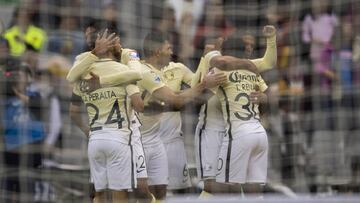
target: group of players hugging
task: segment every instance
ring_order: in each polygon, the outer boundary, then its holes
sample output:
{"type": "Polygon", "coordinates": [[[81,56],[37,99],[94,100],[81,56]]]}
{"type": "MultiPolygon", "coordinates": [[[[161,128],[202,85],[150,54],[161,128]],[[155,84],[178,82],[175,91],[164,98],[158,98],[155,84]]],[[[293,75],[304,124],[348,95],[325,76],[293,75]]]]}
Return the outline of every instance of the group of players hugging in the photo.
{"type": "Polygon", "coordinates": [[[259,104],[267,102],[267,86],[259,73],[274,67],[276,63],[276,29],[269,25],[264,27],[263,34],[266,39],[266,51],[262,58],[252,60],[226,55],[227,51],[222,45],[228,42],[220,38],[205,45],[203,54],[195,74],[183,64],[171,61],[172,46],[164,33],[150,32],[143,41],[143,54],[141,59],[136,51],[122,47],[119,36],[108,28],[104,29],[94,26],[87,28],[85,32],[86,40],[90,51],[78,55],[66,78],[73,85],[73,93],[70,106],[70,114],[73,121],[88,137],[88,155],[91,179],[95,189],[93,202],[105,202],[111,193],[112,202],[126,202],[130,201],[147,202],[163,202],[168,191],[179,192],[191,186],[184,143],[180,110],[190,102],[198,103],[201,107],[195,133],[195,150],[198,176],[205,183],[201,197],[222,193],[255,194],[261,195],[263,185],[266,183],[268,159],[268,144],[267,135],[260,121],[259,104]],[[85,122],[82,118],[83,107],[87,112],[89,121],[85,122]],[[188,88],[182,88],[182,84],[187,84],[188,88]]]}

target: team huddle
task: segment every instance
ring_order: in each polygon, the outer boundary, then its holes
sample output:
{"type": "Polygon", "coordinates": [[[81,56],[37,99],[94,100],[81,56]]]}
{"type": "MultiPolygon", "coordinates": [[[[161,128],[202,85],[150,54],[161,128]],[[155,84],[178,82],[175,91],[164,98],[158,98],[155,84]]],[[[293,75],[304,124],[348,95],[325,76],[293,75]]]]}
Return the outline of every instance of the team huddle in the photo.
{"type": "Polygon", "coordinates": [[[113,202],[127,202],[132,191],[139,202],[160,202],[165,199],[167,191],[179,192],[191,186],[183,137],[180,110],[189,102],[201,104],[199,119],[195,132],[195,148],[198,177],[204,181],[204,188],[201,195],[232,192],[261,193],[261,187],[267,180],[268,144],[266,132],[260,122],[259,104],[267,101],[267,86],[259,73],[274,67],[276,60],[276,29],[272,26],[265,26],[263,32],[267,42],[266,52],[262,58],[250,60],[227,55],[220,39],[204,47],[204,54],[195,73],[183,64],[171,61],[172,47],[165,34],[158,32],[150,32],[143,41],[143,54],[140,61],[138,53],[134,50],[121,47],[120,38],[109,29],[101,29],[94,27],[89,27],[86,32],[87,43],[91,51],[83,53],[76,57],[74,64],[67,76],[67,80],[73,84],[73,93],[70,109],[70,115],[76,124],[89,138],[88,151],[91,179],[95,189],[94,202],[105,202],[107,189],[111,191],[113,202]],[[82,104],[86,109],[89,120],[88,124],[82,121],[82,104]],[[189,88],[183,89],[185,83],[189,88]]]}

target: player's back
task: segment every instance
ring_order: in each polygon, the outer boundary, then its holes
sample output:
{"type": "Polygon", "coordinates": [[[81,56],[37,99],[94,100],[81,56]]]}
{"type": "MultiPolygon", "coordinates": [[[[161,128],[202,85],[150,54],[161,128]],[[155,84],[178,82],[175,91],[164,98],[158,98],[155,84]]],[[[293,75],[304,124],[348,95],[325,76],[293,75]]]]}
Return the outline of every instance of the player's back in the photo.
{"type": "Polygon", "coordinates": [[[256,74],[246,70],[235,70],[237,71],[226,72],[228,80],[227,82],[219,87],[218,93],[220,101],[221,102],[225,121],[229,122],[231,121],[254,122],[258,121],[260,119],[259,114],[258,104],[255,104],[250,101],[250,94],[258,89],[263,92],[268,88],[261,76],[257,76],[256,74]]]}
{"type": "MultiPolygon", "coordinates": [[[[129,125],[129,105],[125,86],[120,86],[106,87],[100,88],[90,93],[85,93],[80,91],[80,82],[75,87],[75,92],[81,96],[83,101],[85,104],[89,118],[90,131],[94,131],[98,130],[107,129],[118,130],[129,135],[131,131],[130,132],[129,125]]],[[[116,71],[125,71],[127,67],[115,61],[108,59],[103,59],[94,63],[90,69],[94,73],[100,76],[104,76],[110,74],[112,74],[116,71]]],[[[86,79],[89,76],[85,76],[86,79]]]]}

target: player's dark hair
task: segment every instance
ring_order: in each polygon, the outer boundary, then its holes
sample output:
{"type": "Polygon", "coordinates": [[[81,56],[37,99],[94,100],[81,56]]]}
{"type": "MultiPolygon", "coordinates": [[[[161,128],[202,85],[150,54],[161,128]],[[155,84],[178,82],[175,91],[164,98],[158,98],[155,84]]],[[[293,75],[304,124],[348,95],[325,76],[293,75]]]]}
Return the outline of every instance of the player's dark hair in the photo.
{"type": "Polygon", "coordinates": [[[158,31],[153,31],[149,33],[148,33],[145,38],[143,44],[143,53],[144,57],[149,57],[153,56],[156,52],[158,50],[159,50],[165,41],[168,40],[166,34],[162,32],[158,31]]]}
{"type": "Polygon", "coordinates": [[[238,31],[233,34],[224,41],[222,47],[222,54],[225,55],[233,56],[241,58],[245,57],[245,45],[243,39],[243,37],[247,35],[253,36],[255,35],[251,32],[247,30],[245,31],[241,31],[243,32],[238,31]]]}
{"type": "Polygon", "coordinates": [[[90,27],[94,29],[94,30],[98,30],[101,29],[101,20],[99,20],[94,18],[90,18],[88,19],[87,19],[84,25],[83,30],[83,31],[87,31],[85,30],[90,27]]]}

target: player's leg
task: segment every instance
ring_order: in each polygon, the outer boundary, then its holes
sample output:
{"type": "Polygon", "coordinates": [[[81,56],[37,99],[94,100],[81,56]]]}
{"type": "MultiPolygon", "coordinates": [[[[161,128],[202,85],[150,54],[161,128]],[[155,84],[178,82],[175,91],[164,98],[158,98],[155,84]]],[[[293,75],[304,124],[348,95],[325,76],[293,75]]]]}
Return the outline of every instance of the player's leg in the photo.
{"type": "Polygon", "coordinates": [[[100,192],[95,192],[94,194],[93,203],[101,203],[106,202],[106,195],[105,191],[98,191],[100,192]]]}
{"type": "Polygon", "coordinates": [[[136,189],[135,190],[136,199],[137,199],[139,203],[144,202],[151,202],[153,201],[155,197],[152,194],[150,190],[147,182],[147,178],[138,178],[137,181],[138,184],[136,189]]]}
{"type": "Polygon", "coordinates": [[[168,181],[168,166],[166,152],[164,147],[160,139],[156,141],[156,145],[150,144],[152,145],[147,145],[144,139],[144,150],[147,169],[148,177],[148,183],[150,192],[155,196],[156,200],[164,200],[166,196],[166,193],[168,181]]]}
{"type": "Polygon", "coordinates": [[[126,191],[112,191],[112,202],[115,203],[127,203],[128,201],[128,192],[126,191]]]}
{"type": "Polygon", "coordinates": [[[150,192],[155,196],[156,200],[164,200],[166,198],[167,186],[168,185],[150,185],[149,188],[150,192]]]}
{"type": "Polygon", "coordinates": [[[252,146],[251,139],[244,139],[244,137],[239,138],[237,135],[231,135],[227,134],[224,138],[222,146],[219,154],[218,165],[218,172],[216,178],[216,182],[223,183],[228,185],[226,193],[239,193],[241,190],[240,184],[244,184],[246,180],[247,171],[248,165],[248,161],[250,156],[251,150],[250,150],[252,146]]]}
{"type": "Polygon", "coordinates": [[[106,156],[102,151],[102,146],[104,145],[103,141],[97,140],[90,140],[88,144],[88,156],[90,168],[91,181],[93,182],[94,189],[94,193],[93,201],[96,202],[104,202],[106,199],[105,190],[107,189],[107,185],[108,179],[107,180],[106,161],[106,156]]]}
{"type": "Polygon", "coordinates": [[[134,189],[137,187],[136,170],[135,157],[132,144],[129,145],[124,143],[114,141],[110,141],[106,147],[106,157],[108,182],[108,187],[112,192],[113,202],[128,202],[128,189],[134,189]]]}
{"type": "Polygon", "coordinates": [[[143,147],[141,140],[141,137],[140,132],[138,128],[134,128],[136,129],[133,129],[133,145],[136,162],[136,171],[137,183],[138,183],[137,187],[134,192],[135,193],[135,197],[140,203],[143,202],[150,202],[153,200],[153,196],[150,192],[150,191],[148,187],[147,178],[148,178],[144,152],[143,147]]]}
{"type": "Polygon", "coordinates": [[[173,193],[180,194],[187,192],[188,188],[191,186],[189,173],[187,163],[187,159],[183,139],[180,137],[176,139],[174,139],[170,142],[164,144],[166,151],[168,163],[169,177],[169,179],[168,190],[172,190],[173,193]]]}
{"type": "Polygon", "coordinates": [[[246,183],[244,186],[244,192],[247,194],[253,194],[261,195],[263,192],[263,188],[266,181],[267,176],[268,156],[268,141],[267,136],[265,131],[265,129],[263,133],[258,133],[251,135],[250,135],[253,139],[257,139],[257,144],[252,151],[249,161],[248,171],[246,183]]]}
{"type": "Polygon", "coordinates": [[[244,191],[244,193],[252,195],[258,195],[263,193],[263,189],[264,185],[263,183],[247,183],[242,186],[244,191]]]}
{"type": "Polygon", "coordinates": [[[215,179],[217,171],[217,166],[219,154],[221,147],[222,141],[224,136],[224,132],[220,132],[215,130],[211,130],[201,129],[197,126],[195,141],[195,147],[197,167],[198,171],[198,175],[204,182],[204,188],[201,196],[210,195],[207,193],[222,193],[224,188],[228,186],[216,182],[215,179]]]}

